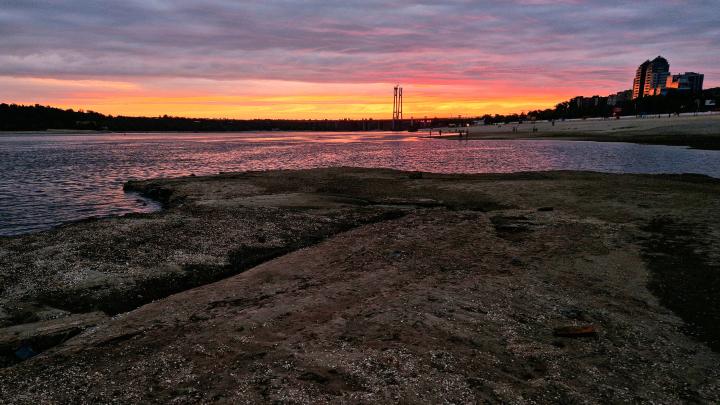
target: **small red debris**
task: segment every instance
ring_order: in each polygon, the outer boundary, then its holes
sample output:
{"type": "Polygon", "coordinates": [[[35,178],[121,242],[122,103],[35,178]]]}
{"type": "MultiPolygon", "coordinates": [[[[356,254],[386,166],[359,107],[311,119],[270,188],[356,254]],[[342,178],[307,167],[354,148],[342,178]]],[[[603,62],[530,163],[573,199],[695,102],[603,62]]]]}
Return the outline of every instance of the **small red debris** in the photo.
{"type": "Polygon", "coordinates": [[[598,335],[598,331],[594,325],[586,325],[584,326],[569,326],[559,327],[554,329],[554,336],[561,337],[568,337],[572,338],[581,337],[595,337],[598,335]]]}

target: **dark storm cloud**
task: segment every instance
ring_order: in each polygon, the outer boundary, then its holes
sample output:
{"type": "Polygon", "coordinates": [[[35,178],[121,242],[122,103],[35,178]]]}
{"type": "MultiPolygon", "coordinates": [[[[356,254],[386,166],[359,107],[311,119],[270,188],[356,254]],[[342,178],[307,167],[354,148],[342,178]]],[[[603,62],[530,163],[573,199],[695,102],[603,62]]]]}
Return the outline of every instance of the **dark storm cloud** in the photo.
{"type": "Polygon", "coordinates": [[[535,0],[494,2],[468,1],[265,1],[254,3],[239,1],[138,1],[30,1],[0,0],[0,76],[96,78],[119,77],[192,77],[222,79],[275,79],[320,82],[376,82],[397,80],[431,82],[502,80],[543,80],[552,83],[567,81],[627,81],[628,72],[643,60],[662,54],[670,59],[672,70],[697,70],[706,73],[709,81],[719,74],[720,10],[716,1],[545,1],[535,0]]]}

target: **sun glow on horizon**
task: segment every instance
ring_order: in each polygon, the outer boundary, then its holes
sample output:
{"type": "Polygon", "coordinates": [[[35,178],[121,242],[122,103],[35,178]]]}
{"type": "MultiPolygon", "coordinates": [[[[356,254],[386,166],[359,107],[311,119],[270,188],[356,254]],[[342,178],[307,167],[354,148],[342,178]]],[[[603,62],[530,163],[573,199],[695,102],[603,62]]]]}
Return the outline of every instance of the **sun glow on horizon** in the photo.
{"type": "Polygon", "coordinates": [[[398,82],[404,87],[405,117],[475,116],[550,108],[575,96],[609,95],[631,88],[638,63],[662,53],[670,62],[672,73],[695,72],[705,74],[704,88],[720,86],[720,30],[716,30],[720,8],[697,5],[678,6],[676,0],[626,3],[536,0],[431,2],[410,0],[405,2],[243,1],[196,2],[179,0],[112,2],[64,1],[9,1],[0,8],[0,91],[0,102],[49,105],[118,115],[151,116],[165,115],[218,118],[282,118],[293,119],[392,118],[392,87],[398,82]]]}
{"type": "MultiPolygon", "coordinates": [[[[45,78],[0,78],[0,85],[8,89],[8,98],[1,101],[20,104],[43,104],[65,109],[90,110],[109,115],[142,116],[157,116],[166,115],[199,118],[258,119],[388,119],[392,114],[392,83],[386,83],[313,83],[267,80],[222,81],[199,79],[186,79],[129,81],[120,79],[104,80],[88,80],[45,78]]],[[[535,109],[550,108],[571,96],[577,90],[567,89],[547,94],[540,89],[527,88],[519,90],[498,82],[491,85],[467,82],[446,84],[405,84],[404,117],[409,118],[470,116],[513,113],[535,109]]]]}

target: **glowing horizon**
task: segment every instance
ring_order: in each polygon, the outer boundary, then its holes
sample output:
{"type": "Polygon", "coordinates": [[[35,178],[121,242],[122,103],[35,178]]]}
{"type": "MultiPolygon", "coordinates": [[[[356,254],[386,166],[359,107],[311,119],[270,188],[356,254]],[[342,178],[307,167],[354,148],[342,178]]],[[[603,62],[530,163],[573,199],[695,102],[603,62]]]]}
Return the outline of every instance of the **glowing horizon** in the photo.
{"type": "MultiPolygon", "coordinates": [[[[392,84],[387,83],[354,85],[346,84],[325,85],[324,92],[311,90],[306,83],[269,81],[260,81],[232,83],[251,90],[244,94],[231,94],[209,91],[213,86],[206,82],[202,91],[196,89],[192,91],[145,89],[132,82],[112,82],[31,78],[22,81],[22,87],[40,86],[46,88],[57,88],[65,94],[45,98],[38,102],[36,98],[26,99],[19,97],[9,102],[20,104],[41,104],[65,109],[90,110],[108,115],[145,116],[167,115],[196,118],[223,118],[246,119],[262,118],[279,119],[360,119],[364,118],[388,119],[392,112],[392,84]]],[[[566,100],[571,92],[563,94],[545,94],[529,91],[509,97],[501,98],[488,95],[473,97],[464,94],[466,87],[457,85],[409,85],[405,84],[404,117],[409,118],[471,116],[512,113],[552,107],[559,102],[566,100]]]]}
{"type": "Polygon", "coordinates": [[[518,0],[508,3],[450,1],[440,5],[411,1],[389,7],[389,3],[350,1],[339,4],[317,1],[284,0],[278,3],[237,3],[214,0],[202,5],[183,0],[129,1],[110,5],[78,0],[59,3],[45,0],[34,2],[9,1],[0,11],[0,102],[43,105],[95,111],[111,115],[150,116],[167,115],[200,118],[272,118],[295,119],[390,118],[392,113],[392,87],[399,82],[405,89],[405,116],[417,118],[503,114],[547,108],[575,96],[607,95],[630,88],[637,64],[660,53],[669,59],[672,72],[697,71],[705,74],[705,87],[720,86],[720,54],[711,51],[720,43],[720,31],[715,27],[719,12],[706,0],[679,9],[675,1],[597,4],[578,0],[518,0]]]}

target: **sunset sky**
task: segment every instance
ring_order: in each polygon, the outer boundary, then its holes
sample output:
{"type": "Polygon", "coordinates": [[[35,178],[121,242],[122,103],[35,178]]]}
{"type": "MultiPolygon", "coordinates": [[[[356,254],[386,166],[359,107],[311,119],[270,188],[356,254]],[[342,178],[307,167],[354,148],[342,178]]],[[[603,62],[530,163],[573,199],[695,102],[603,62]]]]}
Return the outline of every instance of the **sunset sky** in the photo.
{"type": "Polygon", "coordinates": [[[0,102],[43,104],[115,114],[156,116],[162,114],[199,117],[261,118],[388,118],[392,111],[392,86],[400,82],[404,88],[406,117],[473,115],[514,112],[550,106],[576,95],[605,95],[630,88],[637,64],[661,54],[669,60],[672,73],[695,71],[705,74],[705,88],[720,86],[720,7],[717,0],[589,1],[394,1],[380,0],[310,1],[305,0],[263,1],[193,1],[183,0],[65,1],[0,0],[0,102]]]}

